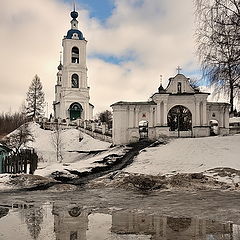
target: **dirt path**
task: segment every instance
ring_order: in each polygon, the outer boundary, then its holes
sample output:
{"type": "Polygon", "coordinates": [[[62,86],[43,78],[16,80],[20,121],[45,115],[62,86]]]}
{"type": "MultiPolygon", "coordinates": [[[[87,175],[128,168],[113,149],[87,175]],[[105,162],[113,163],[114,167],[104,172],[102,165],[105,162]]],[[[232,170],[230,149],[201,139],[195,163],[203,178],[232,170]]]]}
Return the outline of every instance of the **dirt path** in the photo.
{"type": "Polygon", "coordinates": [[[55,180],[60,180],[61,182],[70,184],[79,185],[87,183],[89,181],[115,171],[123,169],[123,168],[132,163],[134,157],[138,155],[140,150],[144,149],[152,144],[152,142],[146,141],[141,141],[131,145],[131,149],[127,151],[125,155],[119,158],[112,164],[107,164],[103,166],[99,166],[92,169],[91,172],[83,172],[71,171],[69,170],[70,173],[75,174],[79,176],[79,178],[71,180],[64,179],[60,177],[56,177],[55,180]]]}

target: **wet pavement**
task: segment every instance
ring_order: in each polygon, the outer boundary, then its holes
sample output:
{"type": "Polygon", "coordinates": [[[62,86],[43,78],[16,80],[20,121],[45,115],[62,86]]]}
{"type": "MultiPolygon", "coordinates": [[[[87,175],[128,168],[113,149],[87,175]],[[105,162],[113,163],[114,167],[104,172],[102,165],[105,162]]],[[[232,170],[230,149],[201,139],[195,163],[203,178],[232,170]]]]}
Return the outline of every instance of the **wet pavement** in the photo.
{"type": "Polygon", "coordinates": [[[0,240],[10,240],[15,239],[19,240],[44,239],[75,240],[128,239],[191,240],[240,240],[240,193],[232,191],[177,191],[153,192],[147,193],[136,191],[128,191],[120,189],[84,189],[79,191],[58,193],[38,191],[32,192],[0,193],[0,240]]]}

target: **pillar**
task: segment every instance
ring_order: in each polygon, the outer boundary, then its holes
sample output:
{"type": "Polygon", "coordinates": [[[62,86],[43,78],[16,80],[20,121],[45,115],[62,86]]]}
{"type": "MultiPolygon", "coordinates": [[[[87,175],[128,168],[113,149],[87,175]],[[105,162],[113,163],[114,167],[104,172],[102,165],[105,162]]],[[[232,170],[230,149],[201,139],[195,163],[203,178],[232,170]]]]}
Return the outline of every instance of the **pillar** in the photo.
{"type": "Polygon", "coordinates": [[[203,125],[206,126],[207,124],[207,112],[206,101],[204,101],[203,104],[203,125]]]}
{"type": "Polygon", "coordinates": [[[168,112],[167,105],[167,101],[164,101],[164,112],[163,110],[164,114],[164,119],[163,117],[164,120],[163,125],[166,126],[168,125],[167,118],[168,112]]]}
{"type": "Polygon", "coordinates": [[[150,107],[149,121],[149,127],[153,127],[153,109],[154,108],[150,107]]]}
{"type": "Polygon", "coordinates": [[[219,114],[220,114],[219,119],[219,127],[221,127],[221,129],[224,125],[224,116],[223,118],[224,112],[224,108],[222,107],[220,107],[219,114]]]}
{"type": "Polygon", "coordinates": [[[135,126],[134,121],[134,109],[135,108],[131,107],[129,109],[129,128],[134,128],[134,124],[135,126]]]}
{"type": "Polygon", "coordinates": [[[152,117],[153,123],[153,127],[155,127],[156,123],[156,108],[153,108],[152,117]]]}
{"type": "Polygon", "coordinates": [[[200,107],[199,102],[196,102],[195,109],[196,114],[195,117],[195,125],[198,126],[200,125],[200,107]]]}
{"type": "Polygon", "coordinates": [[[157,103],[157,110],[156,115],[157,113],[156,120],[156,125],[160,126],[160,112],[161,114],[160,107],[160,103],[157,103]]]}
{"type": "Polygon", "coordinates": [[[135,110],[135,127],[138,127],[139,125],[139,107],[136,107],[135,110]]]}
{"type": "Polygon", "coordinates": [[[227,106],[225,109],[225,128],[229,128],[229,110],[227,106]]]}

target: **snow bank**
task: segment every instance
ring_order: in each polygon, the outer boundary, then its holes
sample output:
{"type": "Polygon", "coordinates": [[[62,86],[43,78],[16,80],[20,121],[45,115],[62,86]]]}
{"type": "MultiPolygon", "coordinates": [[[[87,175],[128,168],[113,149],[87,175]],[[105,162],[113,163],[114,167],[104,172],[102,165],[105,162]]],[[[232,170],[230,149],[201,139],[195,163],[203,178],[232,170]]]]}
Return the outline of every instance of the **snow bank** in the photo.
{"type": "Polygon", "coordinates": [[[75,159],[79,159],[74,162],[71,162],[71,159],[67,159],[69,160],[68,162],[66,158],[64,163],[54,163],[45,165],[40,163],[40,167],[36,170],[34,174],[37,175],[44,176],[46,177],[51,175],[51,173],[58,171],[64,173],[65,175],[70,177],[71,175],[68,170],[75,170],[81,172],[86,171],[90,171],[92,167],[101,166],[103,165],[95,162],[101,160],[105,157],[111,154],[116,154],[119,156],[121,156],[125,154],[126,148],[122,147],[115,147],[103,153],[96,154],[95,156],[89,156],[89,157],[86,155],[82,156],[81,154],[74,153],[76,154],[75,159]]]}
{"type": "Polygon", "coordinates": [[[12,186],[8,184],[10,180],[10,174],[0,174],[0,191],[8,190],[12,189],[12,186]]]}
{"type": "Polygon", "coordinates": [[[203,172],[207,170],[219,167],[225,167],[237,169],[240,169],[240,135],[224,136],[218,136],[214,137],[196,138],[174,139],[168,144],[153,148],[149,148],[145,150],[136,157],[132,165],[129,166],[126,170],[127,172],[136,173],[148,174],[150,175],[184,173],[203,172]]]}
{"type": "MultiPolygon", "coordinates": [[[[111,144],[109,143],[97,140],[85,134],[81,133],[83,140],[79,143],[79,130],[75,129],[65,129],[67,130],[62,130],[61,134],[63,162],[69,162],[76,161],[76,159],[80,155],[75,152],[68,152],[71,151],[90,151],[105,150],[109,148],[111,144]]],[[[32,147],[36,150],[38,155],[43,162],[56,163],[56,151],[53,143],[54,133],[53,131],[41,129],[39,125],[35,123],[30,123],[29,128],[34,137],[34,141],[28,144],[29,147],[32,147]]]]}
{"type": "Polygon", "coordinates": [[[29,128],[34,137],[34,141],[27,144],[27,147],[31,147],[35,149],[38,155],[39,159],[38,168],[35,172],[34,175],[48,176],[55,171],[65,171],[67,175],[66,169],[81,171],[87,170],[89,168],[96,166],[95,161],[99,160],[108,154],[117,153],[121,152],[124,148],[117,148],[109,149],[111,143],[105,142],[95,139],[88,135],[83,133],[76,129],[66,129],[61,131],[61,147],[62,151],[61,151],[63,159],[61,163],[57,162],[56,155],[56,149],[53,143],[54,135],[53,131],[41,129],[39,125],[35,123],[30,123],[29,128]],[[90,155],[87,153],[91,151],[104,151],[104,153],[94,156],[94,154],[90,155]],[[83,139],[79,142],[80,135],[83,139]]]}

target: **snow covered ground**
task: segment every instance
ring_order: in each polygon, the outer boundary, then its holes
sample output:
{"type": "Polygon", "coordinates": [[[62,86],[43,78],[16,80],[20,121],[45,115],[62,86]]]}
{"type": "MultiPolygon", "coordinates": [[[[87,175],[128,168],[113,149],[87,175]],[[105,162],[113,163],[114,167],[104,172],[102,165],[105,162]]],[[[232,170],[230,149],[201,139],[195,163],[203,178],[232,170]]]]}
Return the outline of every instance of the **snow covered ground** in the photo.
{"type": "Polygon", "coordinates": [[[49,130],[45,130],[41,129],[39,125],[35,123],[30,123],[29,128],[34,137],[34,141],[28,144],[29,147],[33,147],[36,151],[40,159],[38,165],[38,169],[35,171],[34,175],[48,176],[55,171],[62,171],[67,173],[66,169],[82,171],[85,171],[90,168],[97,166],[98,164],[93,162],[100,160],[106,156],[110,154],[118,154],[120,155],[124,153],[124,147],[120,147],[110,148],[111,144],[110,143],[101,141],[93,138],[87,134],[81,133],[83,139],[79,143],[79,136],[80,132],[76,129],[70,129],[62,130],[61,134],[62,146],[62,162],[57,162],[56,155],[56,149],[53,144],[54,132],[49,130]],[[102,153],[89,155],[88,153],[79,153],[78,151],[86,152],[93,151],[100,151],[104,150],[102,153]]]}
{"type": "Polygon", "coordinates": [[[102,165],[96,162],[101,160],[105,157],[112,154],[116,154],[120,156],[124,155],[125,151],[125,147],[115,147],[104,152],[96,154],[95,156],[90,156],[83,154],[81,154],[75,153],[71,155],[78,160],[73,161],[72,163],[71,158],[69,159],[65,159],[64,162],[60,163],[57,162],[53,163],[49,163],[45,164],[40,162],[39,165],[38,169],[36,170],[34,174],[47,177],[51,175],[51,173],[58,171],[69,177],[74,176],[70,174],[68,170],[75,170],[80,172],[89,171],[94,167],[102,165]]]}
{"type": "Polygon", "coordinates": [[[125,169],[127,172],[154,175],[172,174],[181,173],[188,173],[203,172],[214,168],[223,167],[236,169],[240,169],[240,134],[236,135],[230,136],[222,136],[199,138],[189,138],[173,139],[166,145],[161,145],[157,147],[148,148],[140,153],[135,159],[132,165],[125,169]]]}
{"type": "MultiPolygon", "coordinates": [[[[69,159],[68,155],[69,151],[89,151],[104,150],[109,148],[111,144],[107,142],[100,141],[89,136],[83,133],[81,133],[83,140],[79,142],[79,137],[80,131],[76,129],[65,129],[67,130],[62,130],[60,135],[61,137],[61,148],[64,156],[63,163],[65,160],[70,161],[75,159],[69,159]]],[[[38,154],[42,159],[43,161],[52,162],[56,162],[56,148],[53,143],[54,135],[53,131],[41,129],[39,125],[35,123],[30,123],[29,128],[35,139],[33,142],[28,144],[28,146],[32,147],[36,150],[38,154]]]]}

